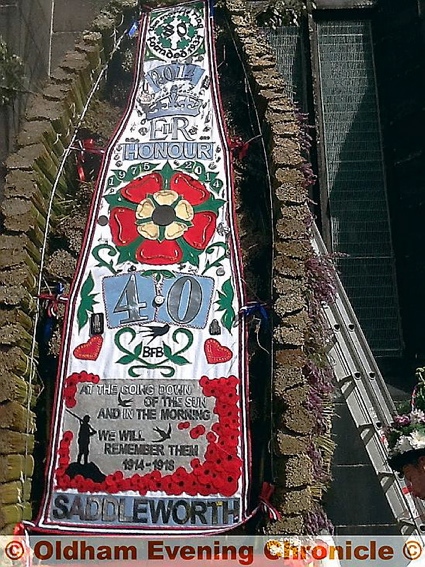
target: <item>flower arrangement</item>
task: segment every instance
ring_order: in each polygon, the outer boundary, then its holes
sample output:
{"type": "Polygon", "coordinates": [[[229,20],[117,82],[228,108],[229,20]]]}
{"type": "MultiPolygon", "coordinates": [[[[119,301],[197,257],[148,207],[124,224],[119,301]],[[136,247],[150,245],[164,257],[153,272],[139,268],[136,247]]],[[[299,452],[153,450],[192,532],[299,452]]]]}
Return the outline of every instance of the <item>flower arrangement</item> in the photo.
{"type": "Polygon", "coordinates": [[[389,465],[396,470],[401,471],[404,465],[416,457],[425,453],[425,368],[419,368],[416,373],[419,382],[413,392],[410,407],[394,416],[392,422],[384,431],[388,443],[389,453],[389,465]]]}
{"type": "Polygon", "coordinates": [[[401,454],[411,451],[425,448],[425,413],[421,410],[415,409],[408,414],[396,415],[393,417],[393,421],[386,434],[390,450],[390,455],[401,454]]]}

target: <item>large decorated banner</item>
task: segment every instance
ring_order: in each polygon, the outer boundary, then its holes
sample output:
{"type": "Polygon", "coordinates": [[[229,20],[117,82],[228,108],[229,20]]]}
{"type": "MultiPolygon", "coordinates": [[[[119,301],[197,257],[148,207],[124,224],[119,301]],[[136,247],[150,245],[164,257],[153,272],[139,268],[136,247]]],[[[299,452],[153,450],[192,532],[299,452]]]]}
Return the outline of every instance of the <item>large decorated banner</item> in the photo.
{"type": "Polygon", "coordinates": [[[126,112],[107,149],[97,185],[66,316],[47,472],[47,487],[36,528],[46,530],[99,533],[211,533],[228,530],[246,520],[249,464],[246,408],[247,404],[246,344],[243,318],[238,317],[243,301],[240,252],[238,246],[229,155],[220,105],[215,67],[211,22],[206,3],[197,1],[152,11],[142,18],[134,84],[126,112]]]}

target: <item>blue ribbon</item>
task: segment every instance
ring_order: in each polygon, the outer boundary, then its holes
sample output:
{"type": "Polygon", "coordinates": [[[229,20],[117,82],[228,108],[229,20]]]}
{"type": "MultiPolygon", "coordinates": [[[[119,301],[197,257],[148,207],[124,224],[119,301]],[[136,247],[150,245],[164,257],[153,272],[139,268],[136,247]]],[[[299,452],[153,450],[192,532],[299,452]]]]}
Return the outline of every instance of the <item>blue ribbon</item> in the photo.
{"type": "Polygon", "coordinates": [[[135,21],[129,29],[127,33],[127,35],[131,38],[133,38],[137,32],[139,26],[139,22],[137,21],[135,21]]]}
{"type": "Polygon", "coordinates": [[[269,325],[269,314],[268,314],[264,303],[257,302],[259,303],[254,303],[242,308],[242,310],[246,316],[247,316],[251,315],[258,312],[262,320],[265,324],[267,329],[269,325]]]}

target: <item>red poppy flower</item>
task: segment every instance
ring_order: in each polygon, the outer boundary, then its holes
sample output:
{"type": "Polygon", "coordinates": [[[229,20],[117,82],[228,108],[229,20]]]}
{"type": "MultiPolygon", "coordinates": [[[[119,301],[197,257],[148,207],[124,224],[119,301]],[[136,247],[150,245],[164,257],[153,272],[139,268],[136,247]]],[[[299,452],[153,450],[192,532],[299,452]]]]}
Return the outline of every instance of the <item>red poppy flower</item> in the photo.
{"type": "Polygon", "coordinates": [[[227,483],[221,488],[220,493],[221,494],[226,497],[230,497],[234,495],[236,493],[237,489],[237,483],[232,484],[228,483],[227,483]]]}
{"type": "Polygon", "coordinates": [[[120,248],[129,247],[129,253],[132,259],[144,263],[156,265],[172,264],[186,261],[185,250],[188,246],[198,251],[204,250],[215,232],[217,215],[217,202],[202,183],[184,172],[176,172],[172,175],[167,188],[160,172],[153,172],[132,181],[121,189],[118,197],[110,197],[111,208],[109,222],[114,244],[120,248]]]}
{"type": "Polygon", "coordinates": [[[201,386],[202,387],[204,387],[207,383],[208,385],[209,381],[208,377],[204,375],[200,378],[199,382],[201,386]]]}
{"type": "Polygon", "coordinates": [[[212,492],[212,487],[211,483],[207,483],[209,484],[201,485],[200,484],[199,489],[198,491],[200,495],[205,496],[209,496],[212,492]]]}
{"type": "Polygon", "coordinates": [[[189,432],[190,437],[194,439],[196,439],[204,434],[206,430],[204,425],[200,424],[201,425],[198,425],[189,432]]]}
{"type": "Polygon", "coordinates": [[[67,378],[65,382],[66,386],[70,385],[74,385],[78,384],[79,380],[78,376],[80,376],[76,373],[73,373],[67,378]]]}
{"type": "Polygon", "coordinates": [[[172,475],[174,479],[178,479],[178,480],[187,478],[188,473],[185,468],[180,466],[174,471],[173,475],[172,475]]]}
{"type": "Polygon", "coordinates": [[[216,442],[217,438],[216,434],[213,432],[208,432],[206,436],[207,441],[212,443],[216,442]]]}
{"type": "Polygon", "coordinates": [[[72,397],[74,397],[77,392],[77,386],[75,385],[71,385],[66,387],[66,395],[72,397]]]}
{"type": "Polygon", "coordinates": [[[189,495],[192,496],[196,496],[194,495],[198,494],[198,483],[194,481],[192,481],[192,483],[187,485],[184,491],[189,495]]]}

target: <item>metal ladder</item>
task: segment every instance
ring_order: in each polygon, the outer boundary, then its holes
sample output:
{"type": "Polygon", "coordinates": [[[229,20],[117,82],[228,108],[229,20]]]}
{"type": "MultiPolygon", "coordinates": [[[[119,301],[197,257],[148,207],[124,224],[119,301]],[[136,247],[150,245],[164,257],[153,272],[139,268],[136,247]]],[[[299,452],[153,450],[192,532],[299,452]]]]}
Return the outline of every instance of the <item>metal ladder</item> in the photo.
{"type": "MultiPolygon", "coordinates": [[[[423,537],[425,533],[425,508],[422,501],[411,496],[407,491],[403,480],[387,465],[387,447],[382,428],[390,423],[395,410],[394,404],[340,280],[336,277],[337,296],[334,304],[324,306],[323,312],[328,323],[333,332],[334,338],[327,353],[328,359],[333,367],[335,378],[349,409],[391,509],[403,535],[414,535],[423,537]]],[[[312,245],[319,257],[328,253],[316,225],[314,225],[312,245]]]]}

